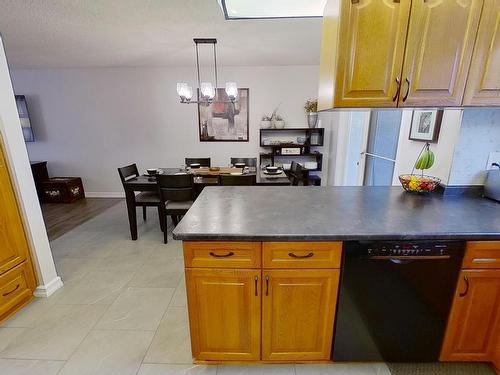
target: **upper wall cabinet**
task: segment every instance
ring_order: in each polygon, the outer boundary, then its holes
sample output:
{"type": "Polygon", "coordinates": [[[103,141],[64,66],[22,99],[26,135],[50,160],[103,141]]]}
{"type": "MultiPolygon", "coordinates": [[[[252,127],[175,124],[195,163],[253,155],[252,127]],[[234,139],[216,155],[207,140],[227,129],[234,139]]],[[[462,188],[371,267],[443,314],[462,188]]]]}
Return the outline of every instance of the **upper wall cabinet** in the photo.
{"type": "Polygon", "coordinates": [[[457,106],[461,105],[482,7],[482,0],[413,0],[412,4],[403,70],[403,77],[402,92],[400,100],[400,106],[457,106]]]}
{"type": "Polygon", "coordinates": [[[396,107],[398,92],[400,85],[400,72],[403,61],[407,26],[410,9],[410,0],[389,1],[358,0],[360,1],[342,1],[341,9],[340,36],[346,36],[339,39],[338,67],[336,76],[335,101],[335,107],[357,107],[361,106],[396,107]]]}
{"type": "MultiPolygon", "coordinates": [[[[472,59],[481,78],[476,84],[476,92],[489,91],[481,95],[497,95],[495,104],[499,104],[499,72],[494,66],[500,62],[500,45],[499,38],[494,39],[499,27],[499,0],[329,0],[325,9],[321,50],[319,104],[320,109],[368,107],[399,107],[462,106],[467,81],[472,59]],[[480,23],[480,38],[484,39],[483,53],[479,59],[473,53],[480,23]],[[497,90],[495,94],[490,93],[495,82],[497,90]],[[488,10],[487,17],[483,9],[483,2],[488,10]]],[[[476,44],[476,52],[481,48],[476,44]]]]}
{"type": "Polygon", "coordinates": [[[500,105],[500,0],[485,0],[475,47],[465,92],[463,104],[475,106],[490,106],[500,105]]]}

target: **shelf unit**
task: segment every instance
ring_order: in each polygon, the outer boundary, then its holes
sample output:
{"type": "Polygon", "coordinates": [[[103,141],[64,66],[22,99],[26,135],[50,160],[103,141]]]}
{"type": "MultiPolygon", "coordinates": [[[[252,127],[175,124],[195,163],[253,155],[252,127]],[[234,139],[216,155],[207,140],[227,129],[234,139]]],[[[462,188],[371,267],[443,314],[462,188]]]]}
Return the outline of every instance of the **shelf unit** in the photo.
{"type": "MultiPolygon", "coordinates": [[[[269,149],[269,151],[259,153],[259,164],[262,165],[264,160],[269,160],[270,165],[274,165],[277,158],[285,158],[290,160],[290,162],[294,159],[314,158],[318,168],[307,170],[310,172],[317,172],[322,171],[323,154],[316,150],[310,149],[324,146],[324,128],[285,128],[281,129],[260,129],[260,147],[269,149]],[[283,148],[297,148],[298,154],[283,154],[283,148]],[[302,138],[300,143],[298,138],[302,138]]],[[[319,185],[321,180],[319,176],[309,175],[309,180],[315,185],[319,185]]]]}

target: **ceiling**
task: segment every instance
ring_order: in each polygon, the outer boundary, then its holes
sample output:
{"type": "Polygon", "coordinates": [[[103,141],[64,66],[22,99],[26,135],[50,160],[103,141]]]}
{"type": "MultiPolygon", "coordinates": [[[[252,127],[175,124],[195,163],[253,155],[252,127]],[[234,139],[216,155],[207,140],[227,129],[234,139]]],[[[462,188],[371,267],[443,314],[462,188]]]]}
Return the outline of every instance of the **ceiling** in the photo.
{"type": "Polygon", "coordinates": [[[27,0],[0,0],[0,33],[2,33],[10,66],[15,68],[30,67],[81,67],[192,66],[194,62],[194,50],[193,37],[214,37],[218,39],[218,65],[319,65],[321,18],[257,20],[225,20],[223,13],[216,0],[56,0],[47,1],[27,0]]]}

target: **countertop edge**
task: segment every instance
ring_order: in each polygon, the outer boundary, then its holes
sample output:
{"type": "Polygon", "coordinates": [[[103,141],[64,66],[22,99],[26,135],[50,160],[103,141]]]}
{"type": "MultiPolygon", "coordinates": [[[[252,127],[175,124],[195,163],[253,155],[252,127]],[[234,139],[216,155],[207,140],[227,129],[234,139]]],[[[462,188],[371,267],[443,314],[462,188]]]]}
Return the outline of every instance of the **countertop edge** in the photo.
{"type": "Polygon", "coordinates": [[[199,241],[289,241],[334,241],[379,240],[472,240],[500,240],[500,233],[451,233],[447,234],[439,233],[403,234],[369,235],[357,234],[349,235],[298,235],[294,234],[258,235],[248,235],[212,234],[178,234],[174,233],[172,237],[176,240],[199,241]]]}

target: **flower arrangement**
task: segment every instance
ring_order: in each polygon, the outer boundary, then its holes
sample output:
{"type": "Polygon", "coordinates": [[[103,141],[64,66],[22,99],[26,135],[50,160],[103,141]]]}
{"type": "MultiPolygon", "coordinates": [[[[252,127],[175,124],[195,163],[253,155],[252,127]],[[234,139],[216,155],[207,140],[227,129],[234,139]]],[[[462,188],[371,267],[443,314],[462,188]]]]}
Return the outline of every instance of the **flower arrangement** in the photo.
{"type": "Polygon", "coordinates": [[[316,99],[309,99],[305,102],[304,107],[305,111],[309,113],[313,112],[317,112],[318,104],[318,100],[316,99]]]}
{"type": "Polygon", "coordinates": [[[271,117],[267,115],[263,115],[261,121],[271,121],[271,117]]]}

